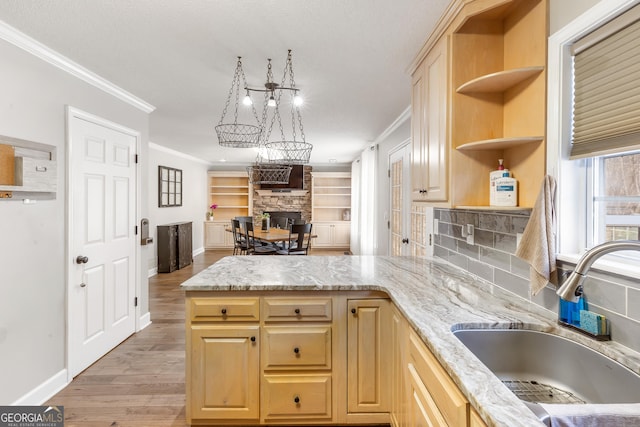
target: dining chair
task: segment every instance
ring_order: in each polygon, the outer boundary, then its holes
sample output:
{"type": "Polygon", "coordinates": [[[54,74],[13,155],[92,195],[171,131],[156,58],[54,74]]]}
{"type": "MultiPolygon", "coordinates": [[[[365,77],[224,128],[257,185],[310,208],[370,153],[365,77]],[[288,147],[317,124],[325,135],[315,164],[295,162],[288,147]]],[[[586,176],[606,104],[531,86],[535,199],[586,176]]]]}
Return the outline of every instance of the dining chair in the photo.
{"type": "Polygon", "coordinates": [[[287,247],[277,251],[277,254],[282,255],[308,255],[311,245],[311,239],[312,223],[306,223],[304,224],[292,224],[289,229],[289,237],[287,247]]]}
{"type": "Polygon", "coordinates": [[[255,237],[253,223],[251,222],[246,222],[244,226],[248,249],[247,253],[251,255],[267,255],[276,254],[277,248],[272,245],[267,245],[263,246],[255,237]]]}
{"type": "Polygon", "coordinates": [[[238,254],[242,255],[247,253],[248,249],[247,239],[244,237],[243,232],[240,221],[236,219],[231,220],[232,225],[232,229],[234,241],[233,256],[238,254]]]}

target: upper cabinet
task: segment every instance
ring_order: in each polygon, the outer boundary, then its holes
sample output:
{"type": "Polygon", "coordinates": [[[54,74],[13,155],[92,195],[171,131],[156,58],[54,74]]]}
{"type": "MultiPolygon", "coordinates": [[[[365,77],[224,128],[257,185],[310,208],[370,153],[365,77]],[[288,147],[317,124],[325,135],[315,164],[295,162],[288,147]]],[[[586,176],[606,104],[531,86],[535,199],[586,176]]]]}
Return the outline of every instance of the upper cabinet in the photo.
{"type": "Polygon", "coordinates": [[[412,151],[411,160],[412,194],[413,200],[443,202],[448,201],[447,153],[449,149],[447,137],[448,57],[448,39],[445,35],[434,47],[425,58],[414,73],[412,80],[412,151]]]}
{"type": "MultiPolygon", "coordinates": [[[[439,132],[447,136],[447,150],[442,161],[435,166],[430,158],[423,170],[412,169],[412,173],[420,173],[421,177],[412,178],[413,183],[439,175],[443,169],[448,170],[448,194],[434,201],[446,201],[445,206],[457,208],[478,208],[489,207],[489,173],[497,168],[498,159],[504,159],[504,163],[519,184],[519,208],[529,208],[533,206],[545,172],[546,44],[548,31],[547,0],[458,0],[448,10],[459,12],[446,15],[448,21],[439,27],[440,34],[433,34],[430,40],[440,40],[427,50],[423,62],[441,49],[442,41],[449,37],[448,86],[445,77],[441,84],[448,92],[438,105],[450,115],[444,119],[430,116],[437,109],[432,107],[421,113],[417,111],[424,100],[434,96],[423,81],[421,97],[415,93],[421,89],[414,85],[413,102],[413,142],[428,141],[436,132],[432,127],[437,123],[444,128],[439,132]]],[[[414,191],[413,201],[431,200],[421,194],[414,191]]],[[[424,72],[420,64],[413,73],[414,80],[424,72]]]]}

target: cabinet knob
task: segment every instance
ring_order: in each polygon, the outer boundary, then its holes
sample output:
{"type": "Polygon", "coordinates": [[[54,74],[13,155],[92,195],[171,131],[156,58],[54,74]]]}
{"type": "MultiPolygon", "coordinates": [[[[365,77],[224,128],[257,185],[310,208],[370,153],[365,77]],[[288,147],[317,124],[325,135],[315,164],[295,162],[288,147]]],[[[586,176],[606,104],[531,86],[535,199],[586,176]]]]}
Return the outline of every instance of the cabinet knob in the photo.
{"type": "Polygon", "coordinates": [[[356,314],[357,311],[356,308],[352,308],[351,311],[352,314],[356,314]]]}
{"type": "Polygon", "coordinates": [[[301,310],[298,308],[297,308],[294,310],[295,314],[300,314],[301,310]]]}
{"type": "Polygon", "coordinates": [[[224,307],[221,311],[221,312],[223,315],[227,314],[227,309],[225,308],[224,307]]]}
{"type": "Polygon", "coordinates": [[[300,401],[300,400],[299,396],[295,396],[294,398],[294,402],[297,403],[301,402],[300,401]]]}
{"type": "Polygon", "coordinates": [[[256,337],[255,336],[251,336],[250,338],[251,342],[255,342],[256,341],[256,337]]]}
{"type": "Polygon", "coordinates": [[[298,347],[295,347],[293,351],[294,351],[295,354],[299,354],[300,351],[298,347]]]}

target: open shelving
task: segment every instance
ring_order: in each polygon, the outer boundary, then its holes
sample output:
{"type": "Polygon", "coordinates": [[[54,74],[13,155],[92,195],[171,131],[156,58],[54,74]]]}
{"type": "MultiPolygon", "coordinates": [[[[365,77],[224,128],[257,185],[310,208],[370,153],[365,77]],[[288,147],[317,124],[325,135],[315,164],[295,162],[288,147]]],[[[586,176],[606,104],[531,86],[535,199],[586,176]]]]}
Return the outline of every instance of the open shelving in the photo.
{"type": "Polygon", "coordinates": [[[498,159],[504,159],[504,164],[518,181],[519,193],[519,209],[533,207],[545,172],[546,66],[547,14],[548,0],[488,0],[468,3],[451,25],[451,84],[453,89],[451,94],[450,141],[451,190],[450,205],[455,208],[505,210],[500,207],[489,206],[489,173],[497,168],[498,159]]]}

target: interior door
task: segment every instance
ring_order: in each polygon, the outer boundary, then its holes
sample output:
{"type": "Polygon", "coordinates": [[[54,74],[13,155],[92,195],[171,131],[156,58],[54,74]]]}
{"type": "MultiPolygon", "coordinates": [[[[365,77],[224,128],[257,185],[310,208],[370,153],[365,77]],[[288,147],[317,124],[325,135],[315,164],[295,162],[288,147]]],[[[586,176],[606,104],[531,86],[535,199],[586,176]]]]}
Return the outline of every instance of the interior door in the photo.
{"type": "Polygon", "coordinates": [[[69,374],[75,376],[135,332],[136,250],[136,239],[134,229],[136,222],[136,199],[137,177],[135,159],[137,144],[137,134],[110,123],[71,109],[68,116],[69,153],[69,245],[68,290],[69,374]]]}
{"type": "Polygon", "coordinates": [[[389,159],[390,177],[390,237],[390,245],[389,252],[391,256],[406,256],[410,255],[410,243],[409,245],[410,227],[411,191],[411,168],[410,164],[411,148],[411,144],[407,143],[398,149],[390,153],[389,159]]]}

